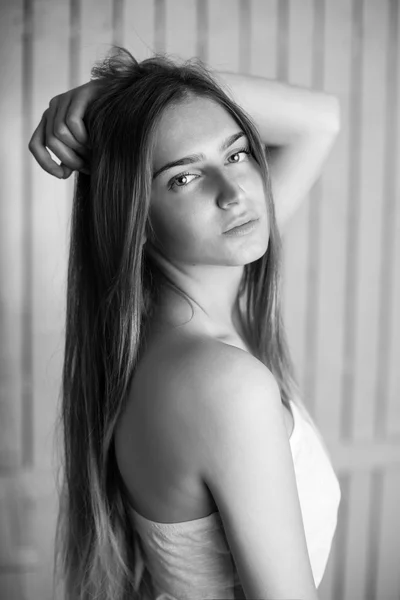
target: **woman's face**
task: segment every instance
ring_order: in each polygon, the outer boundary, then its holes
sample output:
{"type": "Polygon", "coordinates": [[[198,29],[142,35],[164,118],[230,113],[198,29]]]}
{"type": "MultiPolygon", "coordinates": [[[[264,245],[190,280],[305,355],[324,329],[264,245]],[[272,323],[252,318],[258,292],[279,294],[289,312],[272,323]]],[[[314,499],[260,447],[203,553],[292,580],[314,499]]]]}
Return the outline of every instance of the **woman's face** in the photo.
{"type": "Polygon", "coordinates": [[[153,178],[150,208],[150,214],[157,239],[155,244],[170,261],[195,265],[245,265],[262,257],[268,248],[269,228],[266,199],[259,167],[255,159],[243,150],[249,150],[248,138],[243,135],[221,151],[222,145],[233,135],[241,132],[240,128],[225,109],[210,99],[196,96],[175,107],[167,107],[156,131],[153,165],[153,178]],[[245,235],[230,236],[223,233],[230,228],[248,219],[258,219],[255,229],[245,235]],[[189,164],[179,165],[159,171],[169,163],[179,160],[194,154],[204,154],[189,164]]]}

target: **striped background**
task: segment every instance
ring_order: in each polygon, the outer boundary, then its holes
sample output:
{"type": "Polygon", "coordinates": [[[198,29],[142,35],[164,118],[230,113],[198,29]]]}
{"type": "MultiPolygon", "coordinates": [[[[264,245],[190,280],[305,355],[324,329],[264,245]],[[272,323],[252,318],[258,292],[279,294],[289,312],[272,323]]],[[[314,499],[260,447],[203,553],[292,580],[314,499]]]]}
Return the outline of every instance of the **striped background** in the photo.
{"type": "Polygon", "coordinates": [[[261,75],[338,94],[342,110],[342,129],[321,176],[284,231],[284,314],[288,335],[305,401],[327,441],[343,489],[339,523],[326,573],[318,592],[322,600],[400,600],[400,177],[398,173],[400,132],[399,107],[400,78],[399,5],[397,0],[105,0],[0,0],[0,429],[0,598],[6,600],[50,600],[53,540],[57,501],[54,479],[57,463],[54,423],[59,396],[63,348],[67,251],[73,180],[59,181],[43,172],[27,150],[28,141],[51,97],[88,80],[92,63],[104,56],[112,42],[126,46],[140,61],[158,50],[184,57],[201,56],[212,68],[261,75]]]}

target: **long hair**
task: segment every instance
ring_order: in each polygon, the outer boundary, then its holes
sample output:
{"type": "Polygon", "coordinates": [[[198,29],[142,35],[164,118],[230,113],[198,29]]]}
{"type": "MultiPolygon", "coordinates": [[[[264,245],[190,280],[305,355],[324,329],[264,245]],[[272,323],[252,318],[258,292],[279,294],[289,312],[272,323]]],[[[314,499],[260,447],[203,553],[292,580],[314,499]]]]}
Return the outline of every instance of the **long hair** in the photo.
{"type": "Polygon", "coordinates": [[[87,110],[85,117],[91,151],[89,175],[79,173],[76,179],[72,211],[68,270],[65,349],[62,382],[62,401],[58,424],[63,426],[63,478],[57,522],[53,578],[60,567],[67,600],[130,600],[138,598],[136,575],[138,571],[137,535],[129,515],[129,507],[120,485],[114,447],[114,432],[118,419],[125,407],[127,392],[139,357],[145,322],[151,315],[163,283],[171,286],[191,303],[191,299],[160,271],[142,244],[143,235],[155,239],[149,215],[155,130],[166,108],[178,104],[191,95],[207,97],[218,103],[228,112],[247,135],[252,153],[260,168],[264,184],[270,227],[269,246],[262,257],[245,266],[238,297],[243,300],[243,317],[256,357],[271,370],[279,386],[282,402],[289,408],[289,398],[299,405],[298,388],[282,322],[280,295],[281,241],[276,222],[266,152],[256,127],[249,116],[214,79],[208,67],[197,57],[179,63],[160,52],[139,63],[126,49],[114,46],[114,53],[92,69],[92,77],[104,81],[102,92],[87,110]]]}

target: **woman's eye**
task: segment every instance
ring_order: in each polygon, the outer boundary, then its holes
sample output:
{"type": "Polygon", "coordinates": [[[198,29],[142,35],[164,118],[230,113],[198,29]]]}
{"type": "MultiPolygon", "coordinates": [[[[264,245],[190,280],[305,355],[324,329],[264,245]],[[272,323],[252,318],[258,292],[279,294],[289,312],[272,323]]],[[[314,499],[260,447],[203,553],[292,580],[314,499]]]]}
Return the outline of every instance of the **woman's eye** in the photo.
{"type": "MultiPolygon", "coordinates": [[[[189,172],[185,172],[175,177],[171,180],[169,184],[168,189],[174,189],[175,186],[179,188],[187,187],[187,186],[190,182],[186,182],[181,185],[180,186],[177,182],[181,179],[183,178],[187,179],[189,177],[198,177],[198,176],[194,174],[190,174],[189,172]]],[[[234,156],[238,155],[242,153],[249,155],[251,152],[249,148],[243,148],[236,151],[228,157],[230,158],[234,156]]],[[[235,161],[236,163],[240,161],[235,161]]]]}
{"type": "Polygon", "coordinates": [[[250,149],[248,148],[243,148],[238,150],[229,157],[231,157],[239,154],[244,153],[248,155],[251,153],[250,149]]]}
{"type": "Polygon", "coordinates": [[[171,180],[169,187],[169,189],[173,189],[175,186],[180,187],[186,187],[187,183],[186,183],[183,185],[177,185],[177,181],[183,178],[187,178],[186,179],[191,176],[192,177],[197,177],[193,174],[187,173],[182,173],[171,180]]]}

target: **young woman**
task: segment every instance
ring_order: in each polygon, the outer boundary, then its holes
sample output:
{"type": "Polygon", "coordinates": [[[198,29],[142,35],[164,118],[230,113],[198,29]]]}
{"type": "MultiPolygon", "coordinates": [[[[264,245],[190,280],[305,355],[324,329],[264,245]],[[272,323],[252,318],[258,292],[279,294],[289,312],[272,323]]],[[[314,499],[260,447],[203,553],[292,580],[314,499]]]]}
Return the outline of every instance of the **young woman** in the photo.
{"type": "Polygon", "coordinates": [[[67,599],[249,598],[316,600],[336,526],[341,491],[323,440],[299,397],[280,313],[281,240],[279,230],[315,181],[339,129],[339,109],[336,97],[254,77],[214,73],[196,58],[179,64],[161,53],[138,63],[128,51],[116,47],[114,54],[92,70],[93,81],[53,98],[30,142],[30,150],[45,171],[67,178],[73,170],[79,171],[74,196],[68,276],[66,337],[61,418],[64,432],[65,470],[55,548],[61,552],[67,599]],[[52,160],[46,146],[62,161],[60,167],[52,160]],[[223,87],[233,88],[233,99],[223,87]]]}

